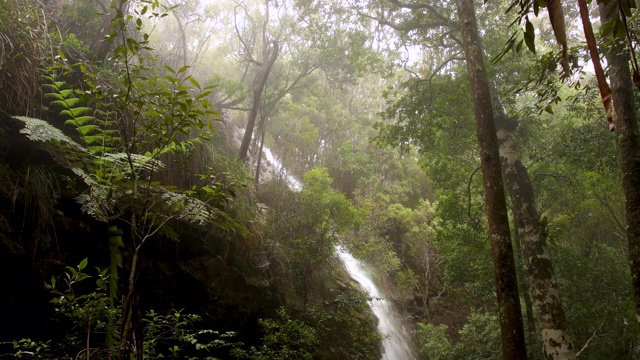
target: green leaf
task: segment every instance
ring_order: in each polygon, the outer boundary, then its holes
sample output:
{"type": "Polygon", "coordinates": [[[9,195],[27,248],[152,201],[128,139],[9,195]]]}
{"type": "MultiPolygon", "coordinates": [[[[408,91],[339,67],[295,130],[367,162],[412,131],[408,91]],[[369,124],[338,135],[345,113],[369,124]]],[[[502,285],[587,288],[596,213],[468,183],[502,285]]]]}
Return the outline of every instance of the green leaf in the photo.
{"type": "Polygon", "coordinates": [[[535,30],[533,25],[529,20],[527,17],[525,26],[524,39],[525,43],[530,51],[534,53],[536,52],[535,49],[535,30]]]}
{"type": "Polygon", "coordinates": [[[67,108],[72,108],[77,105],[78,102],[79,104],[80,99],[75,97],[71,98],[69,98],[65,100],[66,104],[69,107],[67,108]]]}
{"type": "Polygon", "coordinates": [[[626,17],[631,17],[632,15],[631,8],[635,8],[635,1],[633,0],[620,0],[619,2],[618,0],[619,7],[623,12],[626,17]]]}
{"type": "Polygon", "coordinates": [[[70,110],[71,113],[73,118],[79,117],[79,116],[91,111],[91,108],[85,107],[78,107],[70,110]]]}
{"type": "Polygon", "coordinates": [[[82,270],[87,267],[88,262],[88,258],[86,258],[82,260],[78,266],[78,270],[82,270]]]}
{"type": "Polygon", "coordinates": [[[86,136],[90,134],[100,130],[100,127],[92,124],[93,125],[87,125],[78,127],[77,130],[84,136],[86,136]]]}
{"type": "Polygon", "coordinates": [[[191,82],[191,84],[197,88],[197,89],[201,89],[201,86],[200,85],[195,78],[191,77],[186,78],[191,82]]]}
{"type": "Polygon", "coordinates": [[[61,90],[60,93],[61,96],[66,99],[67,98],[73,94],[75,92],[71,89],[64,89],[66,90],[61,90]]]}
{"type": "Polygon", "coordinates": [[[105,139],[104,135],[100,134],[98,135],[85,135],[83,138],[86,143],[90,145],[101,144],[102,144],[105,139]]]}
{"type": "Polygon", "coordinates": [[[60,107],[65,109],[69,109],[69,107],[62,97],[58,94],[46,94],[49,95],[54,96],[59,100],[55,100],[50,103],[51,107],[52,106],[60,107]]]}
{"type": "Polygon", "coordinates": [[[199,100],[206,97],[211,94],[211,91],[209,90],[205,90],[207,91],[204,91],[197,95],[196,98],[197,99],[199,100]]]}
{"type": "Polygon", "coordinates": [[[91,116],[79,116],[74,119],[76,124],[81,125],[83,125],[91,121],[95,120],[95,118],[91,116]]]}

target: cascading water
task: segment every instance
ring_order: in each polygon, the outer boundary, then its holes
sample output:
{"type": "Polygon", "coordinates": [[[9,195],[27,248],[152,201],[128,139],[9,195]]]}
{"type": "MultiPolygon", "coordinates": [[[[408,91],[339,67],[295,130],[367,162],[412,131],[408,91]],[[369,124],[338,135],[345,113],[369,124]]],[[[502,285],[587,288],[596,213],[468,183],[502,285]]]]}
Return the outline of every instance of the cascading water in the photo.
{"type": "MultiPolygon", "coordinates": [[[[379,321],[378,325],[378,329],[384,337],[383,342],[383,353],[382,360],[414,360],[415,357],[402,328],[402,322],[400,317],[393,306],[378,289],[367,273],[366,265],[352,256],[348,251],[338,246],[336,250],[347,271],[352,278],[359,283],[372,299],[369,304],[379,321]]],[[[272,169],[275,174],[282,174],[287,180],[291,188],[296,191],[302,190],[302,184],[284,168],[280,161],[275,157],[269,149],[264,148],[264,154],[272,169]]]]}
{"type": "Polygon", "coordinates": [[[299,191],[302,190],[302,186],[300,182],[284,168],[282,164],[272,153],[270,149],[265,147],[263,150],[265,157],[269,164],[273,167],[272,171],[276,174],[282,174],[287,180],[290,188],[295,191],[299,191]]]}
{"type": "Polygon", "coordinates": [[[411,360],[415,359],[413,352],[406,339],[400,318],[393,306],[378,289],[368,274],[366,265],[352,256],[352,255],[338,245],[337,250],[339,256],[351,277],[361,285],[362,287],[372,298],[369,303],[374,313],[379,318],[378,329],[384,337],[383,342],[384,353],[381,360],[411,360]]]}

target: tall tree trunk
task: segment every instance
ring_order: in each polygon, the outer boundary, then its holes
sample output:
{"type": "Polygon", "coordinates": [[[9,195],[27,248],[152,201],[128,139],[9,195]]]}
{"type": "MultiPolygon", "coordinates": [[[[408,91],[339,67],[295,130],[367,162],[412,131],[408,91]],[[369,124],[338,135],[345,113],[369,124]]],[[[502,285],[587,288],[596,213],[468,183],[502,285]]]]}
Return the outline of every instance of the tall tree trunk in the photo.
{"type": "Polygon", "coordinates": [[[517,120],[508,118],[497,93],[493,95],[496,120],[497,134],[500,146],[500,155],[504,177],[512,203],[517,235],[521,242],[524,263],[528,273],[532,296],[536,311],[542,335],[545,357],[549,359],[563,359],[572,360],[576,359],[575,350],[569,333],[565,314],[563,309],[551,259],[549,249],[546,243],[547,232],[546,225],[541,223],[535,202],[533,187],[528,173],[521,160],[514,132],[517,126],[517,120]]]}
{"type": "Polygon", "coordinates": [[[254,126],[261,103],[261,99],[264,92],[265,86],[272,67],[276,60],[279,54],[279,44],[274,41],[271,47],[267,42],[263,45],[267,48],[262,52],[267,55],[263,57],[261,68],[256,81],[256,87],[254,90],[252,106],[249,113],[247,124],[241,145],[239,156],[241,160],[245,160],[247,156],[252,137],[254,126]]]}
{"type": "MultiPolygon", "coordinates": [[[[178,59],[176,68],[187,66],[188,55],[188,48],[186,34],[182,21],[180,17],[176,11],[173,11],[173,14],[178,26],[180,32],[181,52],[181,59],[178,59]]],[[[182,72],[178,75],[182,79],[184,79],[186,75],[186,72],[182,72]]]]}
{"type": "Polygon", "coordinates": [[[103,40],[110,33],[113,20],[115,19],[118,11],[124,12],[127,6],[128,0],[113,0],[113,7],[108,14],[106,14],[102,25],[98,33],[94,38],[90,50],[94,55],[96,60],[101,61],[106,59],[108,53],[111,48],[112,42],[103,40]]]}
{"type": "Polygon", "coordinates": [[[486,209],[491,240],[498,306],[500,315],[500,321],[503,359],[522,360],[527,358],[513,251],[510,239],[509,223],[503,186],[498,143],[495,127],[489,83],[485,69],[482,48],[475,15],[473,0],[456,0],[457,10],[460,23],[464,52],[471,82],[478,139],[480,148],[486,209]]]}
{"type": "MultiPolygon", "coordinates": [[[[609,53],[605,54],[609,65],[609,76],[611,84],[613,102],[615,113],[615,125],[617,132],[619,158],[622,175],[623,190],[625,195],[625,212],[627,226],[626,233],[628,244],[629,258],[636,318],[640,327],[640,133],[634,98],[634,92],[631,74],[627,57],[628,51],[620,41],[611,42],[609,53]]],[[[612,0],[607,7],[600,6],[600,16],[603,23],[618,14],[615,10],[611,11],[609,6],[616,6],[617,2],[612,0]]]]}

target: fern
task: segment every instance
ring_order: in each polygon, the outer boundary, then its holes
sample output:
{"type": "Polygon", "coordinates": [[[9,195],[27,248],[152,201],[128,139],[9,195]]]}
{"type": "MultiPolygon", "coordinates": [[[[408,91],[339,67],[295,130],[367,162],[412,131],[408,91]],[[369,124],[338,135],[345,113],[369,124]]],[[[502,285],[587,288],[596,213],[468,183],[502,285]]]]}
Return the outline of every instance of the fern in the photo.
{"type": "Polygon", "coordinates": [[[53,126],[44,120],[19,116],[14,118],[24,122],[25,127],[19,131],[33,141],[44,142],[55,142],[67,145],[76,150],[86,152],[86,149],[63,133],[63,132],[53,126]]]}
{"type": "Polygon", "coordinates": [[[45,98],[52,99],[50,106],[61,109],[59,114],[67,119],[65,125],[75,128],[84,142],[87,146],[87,150],[95,154],[102,154],[116,151],[115,147],[119,141],[118,131],[110,130],[109,127],[114,125],[112,121],[100,120],[92,115],[93,111],[90,107],[82,106],[78,106],[83,102],[79,96],[83,92],[71,90],[65,81],[58,81],[53,68],[44,71],[49,74],[41,77],[46,82],[41,85],[45,92],[45,98]]]}

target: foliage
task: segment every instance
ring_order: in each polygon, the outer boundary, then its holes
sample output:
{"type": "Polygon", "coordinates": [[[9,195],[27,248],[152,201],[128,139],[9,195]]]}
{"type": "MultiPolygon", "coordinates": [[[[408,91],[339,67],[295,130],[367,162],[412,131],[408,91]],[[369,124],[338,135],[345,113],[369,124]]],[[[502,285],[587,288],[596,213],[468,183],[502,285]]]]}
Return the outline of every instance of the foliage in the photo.
{"type": "Polygon", "coordinates": [[[49,40],[45,15],[38,8],[38,2],[26,2],[19,0],[1,0],[0,5],[0,29],[0,83],[4,89],[0,94],[0,109],[12,114],[23,114],[31,116],[37,115],[38,79],[36,69],[39,62],[44,58],[49,44],[49,40]]]}
{"type": "Polygon", "coordinates": [[[202,320],[201,316],[193,314],[183,314],[183,311],[173,311],[165,315],[159,314],[152,310],[145,315],[146,331],[145,335],[148,340],[145,344],[145,357],[152,358],[185,359],[205,359],[212,360],[217,358],[208,355],[213,349],[240,345],[230,341],[237,335],[233,332],[222,333],[207,329],[195,329],[196,324],[202,320]]]}
{"type": "MultiPolygon", "coordinates": [[[[558,261],[557,271],[558,271],[563,299],[567,304],[567,317],[571,327],[576,345],[580,348],[593,338],[581,356],[585,359],[598,359],[604,356],[613,356],[617,358],[630,358],[636,333],[633,323],[634,316],[632,310],[630,289],[628,285],[631,280],[626,262],[626,255],[615,248],[598,242],[575,247],[568,243],[558,244],[555,248],[558,258],[565,257],[572,259],[571,263],[558,261]]],[[[583,241],[584,233],[576,229],[573,236],[573,241],[583,241]]],[[[594,236],[593,231],[586,231],[594,236]]]]}
{"type": "Polygon", "coordinates": [[[500,330],[497,315],[476,310],[471,313],[467,323],[460,332],[461,337],[459,342],[455,347],[456,356],[460,359],[500,359],[502,355],[500,349],[500,330]]]}
{"type": "Polygon", "coordinates": [[[446,359],[448,355],[452,352],[452,345],[446,337],[445,333],[447,326],[443,324],[437,325],[438,326],[428,323],[418,323],[418,326],[416,335],[419,345],[419,353],[422,358],[434,360],[439,359],[446,359]]]}
{"type": "MultiPolygon", "coordinates": [[[[152,170],[161,167],[153,162],[146,156],[133,154],[128,157],[123,153],[112,153],[101,156],[94,155],[59,130],[43,120],[23,117],[15,117],[25,125],[20,132],[33,141],[52,144],[53,148],[47,149],[62,166],[69,167],[91,190],[87,193],[79,195],[77,199],[84,211],[100,220],[108,221],[110,213],[115,212],[116,200],[125,203],[127,198],[132,195],[125,190],[129,184],[125,180],[127,166],[131,166],[136,171],[152,170]],[[114,192],[113,185],[105,181],[105,175],[100,168],[94,168],[98,165],[114,172],[109,175],[116,183],[122,181],[121,185],[126,188],[114,192]],[[89,161],[94,163],[89,168],[83,167],[83,161],[89,161]],[[87,174],[85,169],[97,171],[95,174],[87,174]],[[68,157],[59,157],[60,151],[68,157]]],[[[222,212],[209,206],[202,201],[192,196],[154,187],[144,187],[149,197],[153,197],[155,203],[165,208],[170,215],[166,216],[159,213],[160,219],[184,219],[191,222],[202,224],[211,220],[222,212]]]]}
{"type": "MultiPolygon", "coordinates": [[[[1,354],[18,358],[32,358],[89,357],[93,359],[110,359],[118,349],[114,347],[105,347],[99,343],[108,331],[117,333],[121,327],[116,321],[122,309],[120,306],[113,307],[109,306],[108,285],[108,269],[95,269],[95,275],[86,274],[88,261],[84,259],[75,268],[68,266],[61,280],[53,277],[46,286],[54,297],[50,300],[56,311],[56,321],[61,322],[70,321],[72,328],[65,333],[62,341],[35,341],[28,339],[23,339],[12,342],[14,350],[13,354],[1,354]],[[86,287],[85,281],[95,277],[95,285],[86,287]],[[89,292],[83,292],[82,288],[89,288],[89,292]]],[[[232,332],[221,333],[206,329],[197,329],[195,325],[201,320],[200,316],[176,311],[163,315],[150,310],[143,319],[146,325],[144,353],[147,358],[193,359],[215,359],[207,355],[213,348],[237,346],[228,340],[236,335],[232,332]]]]}
{"type": "Polygon", "coordinates": [[[443,324],[435,325],[428,323],[418,323],[417,336],[420,345],[420,356],[425,359],[438,360],[491,359],[501,359],[500,344],[500,330],[498,324],[498,319],[496,315],[476,310],[471,312],[467,322],[460,331],[460,339],[457,343],[453,344],[447,339],[446,334],[447,326],[443,324]]]}
{"type": "Polygon", "coordinates": [[[380,344],[382,337],[377,331],[376,322],[370,310],[368,303],[371,299],[365,294],[349,290],[334,294],[333,298],[324,301],[322,305],[316,305],[309,310],[307,316],[310,322],[317,330],[320,343],[320,358],[331,359],[380,359],[380,344]]]}
{"type": "Polygon", "coordinates": [[[261,346],[244,350],[237,348],[231,352],[238,358],[263,359],[345,359],[377,359],[381,356],[379,346],[382,336],[378,334],[373,316],[370,312],[368,303],[369,299],[365,294],[350,291],[342,293],[337,293],[334,298],[313,306],[299,319],[293,318],[289,312],[283,307],[277,310],[275,317],[259,320],[264,333],[261,346]]]}
{"type": "Polygon", "coordinates": [[[11,344],[13,347],[14,352],[10,354],[0,354],[0,356],[12,356],[13,358],[24,359],[36,359],[45,357],[50,356],[49,351],[50,346],[51,346],[50,342],[35,341],[28,338],[24,338],[19,340],[14,340],[11,344]]]}
{"type": "MultiPolygon", "coordinates": [[[[186,191],[169,191],[152,180],[163,167],[159,157],[169,154],[189,152],[207,136],[213,118],[218,116],[206,99],[213,87],[202,87],[194,77],[185,76],[186,66],[177,70],[157,67],[149,43],[150,34],[145,30],[145,21],[156,21],[165,16],[167,10],[157,0],[143,3],[131,13],[123,13],[121,3],[114,3],[115,16],[110,32],[105,41],[113,42],[112,57],[113,71],[103,71],[86,62],[71,63],[61,50],[44,73],[46,98],[50,100],[49,108],[60,110],[59,115],[66,119],[65,125],[75,129],[82,145],[72,140],[57,129],[38,119],[20,118],[26,125],[22,132],[33,141],[44,141],[54,146],[48,150],[62,166],[72,170],[84,184],[83,191],[76,198],[83,211],[101,222],[126,222],[131,230],[126,238],[120,233],[111,233],[111,288],[109,292],[111,309],[116,298],[118,268],[122,265],[121,251],[130,251],[131,261],[128,291],[123,307],[119,358],[123,358],[127,349],[132,322],[132,302],[135,295],[139,252],[142,245],[170,222],[184,220],[201,225],[218,220],[219,228],[231,231],[244,229],[224,212],[224,204],[235,191],[218,187],[210,182],[199,192],[197,188],[186,191]]],[[[114,330],[109,330],[106,341],[108,346],[112,345],[114,330]]],[[[108,324],[114,324],[115,320],[110,318],[108,324]]]]}
{"type": "Polygon", "coordinates": [[[104,21],[103,17],[104,13],[108,11],[111,1],[102,0],[98,1],[80,0],[64,0],[47,4],[50,15],[50,28],[55,28],[59,29],[50,36],[64,35],[61,44],[66,55],[76,57],[81,53],[86,53],[89,47],[94,40],[96,35],[96,30],[99,30],[104,21]]]}
{"type": "Polygon", "coordinates": [[[261,320],[260,324],[264,330],[263,345],[258,348],[253,348],[248,352],[240,352],[236,351],[236,356],[240,356],[258,360],[283,359],[303,359],[308,360],[316,358],[318,351],[319,342],[316,330],[299,320],[291,319],[285,308],[280,307],[277,312],[275,318],[261,320]]]}
{"type": "MultiPolygon", "coordinates": [[[[96,286],[81,278],[87,269],[68,268],[54,299],[61,323],[76,326],[65,341],[41,342],[25,338],[11,343],[17,357],[75,356],[86,348],[85,339],[91,325],[91,347],[113,351],[104,329],[117,336],[120,309],[118,276],[140,243],[155,236],[181,240],[180,227],[196,226],[229,244],[245,237],[251,246],[234,245],[219,258],[245,277],[272,276],[264,289],[290,306],[261,321],[262,343],[237,355],[261,358],[374,358],[379,339],[363,296],[336,289],[334,245],[343,241],[353,252],[377,266],[404,311],[419,321],[417,336],[423,357],[446,359],[493,358],[496,351],[493,280],[473,126],[471,94],[452,30],[451,2],[428,4],[430,11],[405,10],[385,1],[357,4],[357,9],[337,8],[335,2],[311,1],[278,4],[282,21],[268,23],[265,31],[276,40],[292,44],[273,67],[260,114],[267,123],[266,142],[294,175],[305,175],[306,189],[294,193],[277,180],[260,185],[263,215],[258,215],[244,165],[220,153],[233,146],[232,136],[216,135],[210,125],[220,117],[208,101],[242,111],[258,67],[237,66],[241,47],[259,46],[257,31],[242,44],[233,36],[232,5],[188,3],[174,15],[158,1],[128,2],[129,10],[118,9],[106,40],[111,46],[111,54],[101,65],[88,60],[87,48],[110,9],[98,9],[105,1],[0,1],[0,104],[25,126],[19,132],[61,166],[54,168],[19,163],[0,166],[16,173],[2,179],[6,210],[24,202],[23,228],[38,242],[31,248],[46,249],[54,234],[38,230],[53,225],[61,197],[71,193],[85,214],[107,224],[111,267],[91,274],[96,286]],[[398,19],[407,31],[396,40],[421,47],[408,52],[420,56],[419,66],[403,65],[412,72],[385,79],[376,74],[360,79],[361,74],[383,68],[377,56],[383,54],[388,62],[397,61],[391,32],[369,26],[373,20],[391,23],[398,19]],[[322,66],[323,72],[314,71],[290,88],[297,76],[322,66]],[[200,77],[222,85],[218,88],[199,85],[200,77]],[[260,257],[266,265],[257,270],[252,259],[260,257]],[[171,37],[186,23],[181,39],[171,37]],[[386,47],[374,55],[371,44],[386,47]],[[361,18],[368,5],[377,10],[361,18]],[[199,60],[191,67],[183,67],[188,59],[199,60]],[[465,327],[461,322],[473,307],[465,327]],[[39,96],[38,77],[44,94],[39,96]]],[[[501,60],[488,67],[510,113],[517,114],[516,136],[534,185],[537,205],[548,219],[548,241],[577,349],[591,340],[581,356],[588,359],[628,357],[637,335],[631,311],[623,201],[615,139],[607,131],[590,72],[559,80],[558,63],[566,55],[553,43],[551,30],[524,16],[543,2],[513,2],[518,30],[496,26],[514,13],[503,14],[509,4],[489,1],[478,15],[488,57],[501,60]],[[535,46],[536,55],[520,51],[535,46]]],[[[151,357],[210,356],[226,335],[197,329],[196,318],[181,311],[157,312],[142,315],[148,340],[145,349],[151,357]]],[[[567,41],[571,71],[578,71],[586,59],[572,30],[567,41]]],[[[606,39],[625,34],[619,21],[602,26],[606,39]]],[[[0,238],[20,227],[2,214],[0,238]]],[[[258,23],[264,15],[250,1],[244,4],[258,23]]],[[[638,17],[630,16],[628,25],[637,29],[638,17]]],[[[576,9],[564,6],[570,19],[576,9]]],[[[215,130],[223,131],[228,124],[218,123],[215,130]]]]}
{"type": "Polygon", "coordinates": [[[267,194],[271,192],[276,196],[264,199],[270,207],[267,221],[275,225],[271,232],[267,233],[271,248],[269,252],[270,256],[278,255],[289,264],[283,275],[286,286],[301,298],[303,307],[306,307],[316,272],[320,269],[327,270],[335,261],[335,248],[338,243],[340,235],[358,222],[358,213],[345,196],[331,187],[332,180],[325,168],[310,170],[305,176],[305,186],[301,192],[295,193],[282,187],[263,186],[260,190],[267,194]]]}

